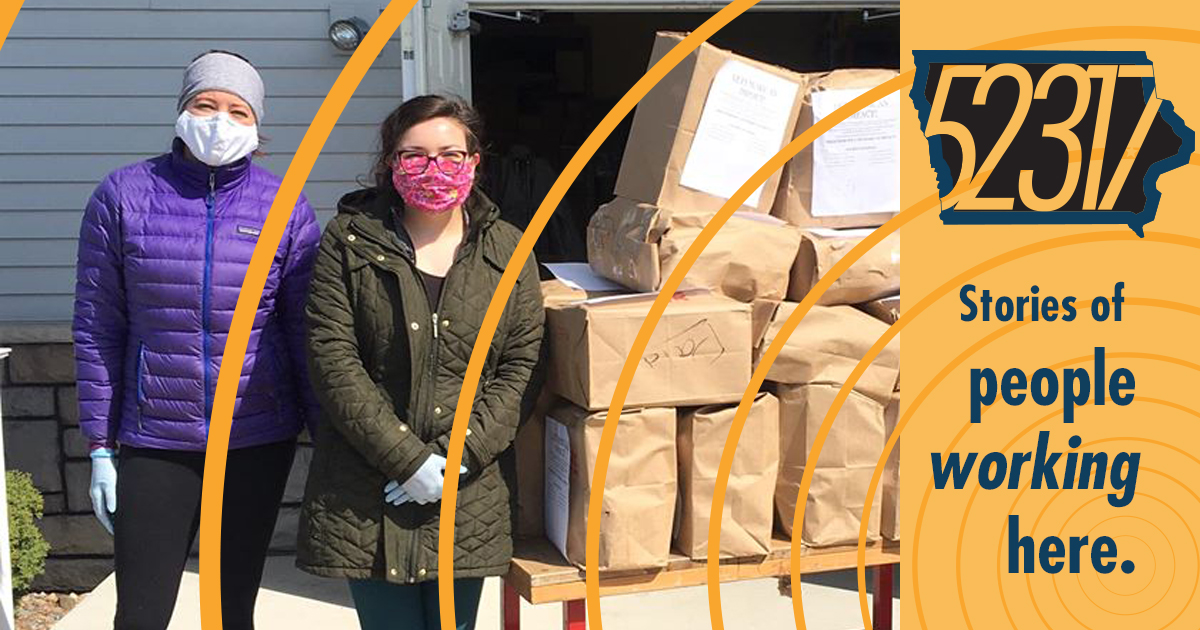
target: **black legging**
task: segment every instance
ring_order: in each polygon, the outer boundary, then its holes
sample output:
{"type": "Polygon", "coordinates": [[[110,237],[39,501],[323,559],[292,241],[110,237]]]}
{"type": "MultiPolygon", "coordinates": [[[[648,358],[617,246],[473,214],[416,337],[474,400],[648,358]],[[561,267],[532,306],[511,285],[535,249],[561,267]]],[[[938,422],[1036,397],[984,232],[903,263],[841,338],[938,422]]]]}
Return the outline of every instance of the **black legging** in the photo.
{"type": "MultiPolygon", "coordinates": [[[[204,460],[204,453],[122,447],[119,454],[115,531],[116,579],[118,599],[114,630],[165,630],[172,616],[184,568],[198,529],[204,460]]],[[[224,630],[252,630],[254,607],[266,557],[295,450],[294,440],[228,452],[222,519],[221,566],[222,617],[224,630]]]]}

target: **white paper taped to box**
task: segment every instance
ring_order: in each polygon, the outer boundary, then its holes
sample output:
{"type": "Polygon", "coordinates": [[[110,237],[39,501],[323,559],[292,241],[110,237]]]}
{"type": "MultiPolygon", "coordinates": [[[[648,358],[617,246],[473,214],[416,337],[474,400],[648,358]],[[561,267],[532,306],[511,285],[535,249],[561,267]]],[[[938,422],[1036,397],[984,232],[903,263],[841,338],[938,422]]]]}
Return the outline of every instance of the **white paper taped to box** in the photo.
{"type": "MultiPolygon", "coordinates": [[[[728,199],[760,168],[782,148],[799,86],[795,83],[740,61],[729,60],[722,65],[710,87],[701,117],[681,174],[680,184],[689,188],[728,199]]],[[[761,186],[750,195],[744,204],[757,206],[762,190],[761,186]]]]}
{"type": "Polygon", "coordinates": [[[569,431],[561,422],[547,416],[545,424],[545,497],[544,506],[545,528],[547,536],[566,558],[567,554],[567,535],[569,524],[571,454],[569,431]]]}
{"type": "MultiPolygon", "coordinates": [[[[822,216],[899,212],[899,93],[892,93],[828,130],[813,142],[812,216],[822,216]]],[[[869,88],[819,90],[811,95],[814,124],[864,93],[869,88]]]]}

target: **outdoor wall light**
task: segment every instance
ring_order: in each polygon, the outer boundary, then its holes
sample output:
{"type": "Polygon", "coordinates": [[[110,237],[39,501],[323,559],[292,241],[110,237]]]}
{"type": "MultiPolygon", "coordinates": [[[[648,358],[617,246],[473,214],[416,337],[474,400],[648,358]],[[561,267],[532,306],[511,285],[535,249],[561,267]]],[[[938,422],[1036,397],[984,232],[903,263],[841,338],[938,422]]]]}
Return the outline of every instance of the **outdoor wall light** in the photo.
{"type": "Polygon", "coordinates": [[[328,36],[335,47],[342,51],[352,51],[356,49],[369,30],[369,26],[366,21],[358,17],[350,17],[336,20],[329,25],[328,36]]]}

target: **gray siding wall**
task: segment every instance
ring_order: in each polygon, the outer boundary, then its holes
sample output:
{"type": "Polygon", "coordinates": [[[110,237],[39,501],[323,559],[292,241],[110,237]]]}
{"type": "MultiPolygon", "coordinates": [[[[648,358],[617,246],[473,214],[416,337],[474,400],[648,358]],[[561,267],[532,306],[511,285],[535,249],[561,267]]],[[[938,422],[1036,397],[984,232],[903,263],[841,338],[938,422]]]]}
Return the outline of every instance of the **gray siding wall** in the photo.
{"type": "MultiPolygon", "coordinates": [[[[72,309],[77,234],[83,206],[98,181],[116,167],[164,152],[170,145],[182,70],[196,54],[212,48],[230,49],[246,56],[261,70],[267,87],[266,120],[261,132],[269,138],[262,164],[282,177],[314,114],[350,56],[338,53],[327,40],[330,0],[90,0],[27,0],[0,52],[0,188],[0,322],[70,320],[72,309]]],[[[354,187],[356,178],[366,174],[376,143],[376,127],[402,97],[401,56],[398,36],[386,47],[344,111],[313,170],[305,190],[323,223],[331,216],[338,196],[354,187]]],[[[366,4],[380,10],[386,2],[366,4]]]]}

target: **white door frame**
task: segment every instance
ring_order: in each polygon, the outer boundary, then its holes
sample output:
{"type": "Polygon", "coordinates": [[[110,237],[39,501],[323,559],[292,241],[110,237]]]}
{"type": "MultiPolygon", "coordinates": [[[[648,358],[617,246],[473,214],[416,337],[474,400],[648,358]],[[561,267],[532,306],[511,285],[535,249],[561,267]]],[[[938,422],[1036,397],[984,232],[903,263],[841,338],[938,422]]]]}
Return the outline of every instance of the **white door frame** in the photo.
{"type": "MultiPolygon", "coordinates": [[[[10,535],[8,523],[6,478],[0,481],[0,608],[2,612],[0,616],[0,630],[11,630],[15,629],[14,616],[14,607],[12,587],[12,568],[10,546],[10,535]]],[[[0,431],[0,472],[7,471],[4,460],[3,436],[0,431]]],[[[0,365],[10,355],[10,349],[0,347],[0,365]]]]}

